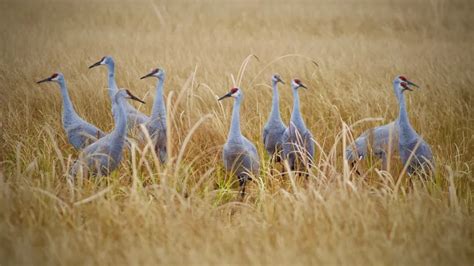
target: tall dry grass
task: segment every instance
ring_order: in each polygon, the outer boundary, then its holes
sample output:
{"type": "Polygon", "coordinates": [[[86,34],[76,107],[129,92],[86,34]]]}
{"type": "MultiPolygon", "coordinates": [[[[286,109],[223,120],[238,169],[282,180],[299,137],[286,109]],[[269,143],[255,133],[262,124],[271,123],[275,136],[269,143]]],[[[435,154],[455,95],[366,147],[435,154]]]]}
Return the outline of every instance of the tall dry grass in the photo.
{"type": "MultiPolygon", "coordinates": [[[[283,265],[306,264],[471,265],[474,258],[473,181],[474,29],[474,3],[470,1],[338,1],[297,1],[291,2],[259,1],[52,1],[7,1],[0,2],[0,82],[1,142],[0,161],[0,264],[7,264],[246,264],[283,265]],[[154,83],[137,79],[153,67],[162,66],[167,72],[165,88],[169,112],[171,162],[166,167],[160,166],[150,149],[130,151],[117,171],[103,179],[81,180],[72,186],[64,177],[77,153],[67,144],[60,120],[61,102],[58,88],[54,85],[38,86],[33,82],[56,71],[64,72],[76,110],[89,121],[106,130],[113,128],[104,69],[87,70],[87,66],[106,54],[113,55],[116,61],[118,84],[145,98],[148,104],[139,108],[149,114],[154,94],[154,83]],[[433,147],[438,172],[432,181],[416,180],[410,190],[396,163],[389,171],[380,171],[377,161],[366,162],[362,167],[364,177],[355,176],[342,162],[342,148],[365,129],[391,121],[397,116],[397,108],[390,82],[396,74],[405,74],[423,87],[407,96],[412,125],[433,147]],[[320,147],[308,182],[292,176],[271,175],[260,137],[271,102],[270,75],[278,71],[287,82],[293,77],[300,77],[311,89],[300,92],[304,117],[320,147]],[[220,156],[230,120],[231,102],[218,103],[215,99],[233,85],[233,78],[244,90],[242,131],[256,143],[262,159],[261,175],[249,187],[245,202],[237,202],[235,179],[224,174],[220,156]],[[260,60],[244,59],[254,53],[260,60]]],[[[281,89],[283,118],[288,121],[292,100],[288,85],[281,89]]]]}

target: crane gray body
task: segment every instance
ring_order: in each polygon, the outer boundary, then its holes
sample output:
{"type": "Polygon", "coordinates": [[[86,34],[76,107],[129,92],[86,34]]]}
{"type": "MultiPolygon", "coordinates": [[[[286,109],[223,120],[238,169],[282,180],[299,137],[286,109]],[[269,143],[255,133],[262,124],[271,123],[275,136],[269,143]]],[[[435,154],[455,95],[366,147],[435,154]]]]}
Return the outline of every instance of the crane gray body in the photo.
{"type": "Polygon", "coordinates": [[[157,68],[141,78],[142,79],[149,77],[157,77],[156,92],[151,115],[149,119],[145,124],[154,146],[155,151],[158,156],[161,163],[165,163],[167,158],[167,131],[166,110],[164,98],[163,93],[164,88],[165,73],[163,69],[157,68]]]}
{"type": "Polygon", "coordinates": [[[251,180],[251,175],[258,175],[260,164],[257,150],[254,144],[241,134],[240,125],[240,109],[241,101],[243,96],[239,89],[235,88],[225,96],[221,97],[220,100],[226,97],[234,97],[235,99],[232,114],[232,119],[228,138],[223,148],[223,161],[225,169],[237,176],[241,190],[241,195],[245,196],[245,185],[248,180],[251,180]]]}
{"type": "Polygon", "coordinates": [[[282,149],[284,133],[287,128],[283,122],[281,116],[279,108],[279,96],[277,84],[278,82],[282,82],[278,75],[274,75],[272,78],[272,87],[273,91],[272,98],[272,107],[269,118],[264,128],[262,137],[265,149],[270,156],[278,161],[280,160],[282,149]]]}
{"type": "Polygon", "coordinates": [[[315,152],[314,143],[314,139],[311,132],[307,128],[302,118],[300,111],[300,105],[298,93],[298,88],[302,87],[306,88],[304,85],[300,84],[299,80],[293,80],[291,86],[292,86],[294,101],[289,127],[284,131],[283,155],[285,159],[287,159],[291,170],[296,170],[301,167],[310,167],[313,162],[315,152]]]}
{"type": "Polygon", "coordinates": [[[87,122],[78,115],[74,108],[71,100],[69,96],[64,75],[61,73],[54,73],[51,77],[38,82],[38,83],[47,82],[55,82],[59,84],[61,92],[63,102],[62,121],[63,127],[66,133],[68,141],[75,149],[80,150],[82,149],[99,138],[106,136],[104,132],[93,125],[87,122]]]}
{"type": "Polygon", "coordinates": [[[369,129],[359,136],[350,146],[346,148],[345,156],[348,161],[352,164],[359,160],[363,160],[370,154],[381,160],[384,170],[387,166],[388,154],[394,154],[398,147],[398,133],[397,120],[390,123],[382,126],[369,129]]]}
{"type": "Polygon", "coordinates": [[[77,175],[81,166],[83,171],[89,175],[94,176],[104,176],[108,175],[117,168],[121,161],[127,133],[127,118],[125,106],[126,99],[132,95],[125,90],[119,90],[116,94],[112,103],[115,127],[112,132],[88,146],[82,151],[78,159],[73,166],[71,172],[72,176],[77,175]]]}
{"type": "Polygon", "coordinates": [[[434,161],[432,152],[430,147],[423,138],[419,136],[410,123],[408,116],[404,94],[405,91],[409,91],[411,90],[406,83],[415,85],[405,78],[397,77],[394,81],[394,88],[399,104],[399,116],[397,123],[399,134],[399,145],[400,157],[403,164],[407,166],[408,173],[411,174],[419,170],[423,174],[432,174],[434,171],[434,161]]]}

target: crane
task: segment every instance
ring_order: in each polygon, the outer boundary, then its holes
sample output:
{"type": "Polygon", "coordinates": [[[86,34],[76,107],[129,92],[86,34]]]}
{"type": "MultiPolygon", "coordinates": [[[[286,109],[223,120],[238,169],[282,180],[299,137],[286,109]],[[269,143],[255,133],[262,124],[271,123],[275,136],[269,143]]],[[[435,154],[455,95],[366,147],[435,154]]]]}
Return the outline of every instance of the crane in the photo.
{"type": "Polygon", "coordinates": [[[404,92],[407,91],[413,91],[412,87],[418,87],[417,85],[403,76],[397,76],[393,82],[395,92],[397,96],[399,104],[399,115],[397,121],[397,125],[399,133],[399,149],[401,161],[407,168],[408,173],[412,174],[419,170],[422,175],[426,173],[431,174],[434,170],[434,164],[433,155],[430,147],[422,137],[418,135],[411,125],[409,119],[406,107],[404,92]]]}
{"type": "Polygon", "coordinates": [[[126,99],[130,99],[144,103],[145,102],[136,97],[128,90],[124,89],[120,89],[114,95],[112,104],[115,127],[110,133],[86,147],[81,153],[78,160],[76,160],[71,170],[71,174],[74,178],[79,172],[79,168],[83,167],[84,173],[94,176],[106,176],[116,169],[122,158],[122,153],[126,140],[127,128],[126,99]]]}
{"type": "MultiPolygon", "coordinates": [[[[89,69],[102,65],[107,66],[108,72],[108,88],[109,96],[112,103],[118,90],[115,78],[115,62],[111,56],[105,56],[100,60],[90,66],[89,65],[89,69]]],[[[125,110],[128,117],[128,129],[131,129],[135,127],[148,121],[149,117],[145,115],[129,103],[125,101],[125,110]]]]}
{"type": "Polygon", "coordinates": [[[85,147],[89,144],[105,135],[103,131],[99,129],[95,126],[87,122],[80,117],[75,110],[69,96],[64,75],[61,73],[54,73],[49,77],[45,79],[41,80],[36,83],[40,84],[46,82],[54,82],[59,84],[63,101],[62,124],[67,136],[69,142],[75,149],[79,150],[85,147]]]}
{"type": "Polygon", "coordinates": [[[224,166],[228,172],[230,172],[236,175],[238,179],[240,188],[240,194],[242,198],[245,196],[245,188],[247,181],[251,181],[251,175],[258,175],[260,165],[259,158],[255,145],[242,135],[240,127],[240,108],[243,94],[239,88],[232,88],[227,94],[219,98],[218,102],[226,98],[231,97],[235,98],[232,114],[232,119],[227,140],[223,148],[223,158],[224,166]]]}
{"type": "Polygon", "coordinates": [[[146,127],[155,146],[155,151],[159,158],[161,163],[165,163],[167,156],[167,134],[166,111],[165,102],[163,96],[163,91],[165,76],[165,71],[160,68],[156,68],[146,75],[140,78],[143,79],[153,77],[157,77],[156,91],[156,95],[154,101],[150,118],[148,122],[146,123],[146,127]]]}
{"type": "MultiPolygon", "coordinates": [[[[388,156],[394,153],[398,147],[398,134],[397,119],[385,125],[368,129],[361,134],[358,138],[345,149],[345,157],[352,167],[354,167],[357,161],[367,158],[367,156],[371,155],[382,161],[382,169],[386,169],[387,167],[388,156]]],[[[398,97],[396,89],[394,94],[398,97]]],[[[359,172],[356,168],[356,173],[359,174],[359,172]]]]}
{"type": "Polygon", "coordinates": [[[285,131],[283,139],[284,139],[283,146],[283,157],[288,160],[291,171],[297,170],[302,164],[307,168],[311,166],[315,151],[314,144],[314,139],[311,133],[307,128],[300,113],[300,104],[298,92],[298,88],[308,88],[298,79],[293,79],[291,83],[294,101],[289,127],[285,131]]]}
{"type": "Polygon", "coordinates": [[[270,115],[266,124],[263,131],[263,140],[264,146],[267,152],[271,157],[271,161],[280,162],[281,160],[281,156],[283,140],[284,133],[287,127],[283,122],[280,114],[279,105],[279,95],[277,86],[279,82],[285,84],[284,82],[278,74],[274,74],[272,77],[272,87],[273,91],[272,100],[272,106],[271,110],[270,115]]]}
{"type": "MultiPolygon", "coordinates": [[[[382,161],[382,168],[386,169],[387,165],[388,155],[393,154],[398,145],[398,129],[396,126],[396,121],[394,121],[385,125],[369,129],[363,133],[351,144],[346,148],[345,155],[347,161],[354,167],[356,162],[366,158],[370,154],[382,161]]],[[[358,170],[355,171],[359,174],[358,170]]]]}
{"type": "MultiPolygon", "coordinates": [[[[346,149],[345,156],[352,166],[359,160],[365,159],[370,154],[371,154],[382,161],[382,168],[386,169],[387,165],[388,155],[395,153],[397,148],[403,163],[406,163],[411,152],[407,151],[414,149],[405,143],[407,138],[413,140],[421,140],[419,148],[420,152],[432,159],[424,160],[425,164],[428,160],[433,165],[432,158],[431,151],[429,147],[416,133],[411,127],[406,114],[406,107],[403,107],[404,113],[400,113],[396,120],[384,125],[367,130],[360,136],[346,149]],[[404,132],[404,136],[400,135],[400,130],[405,127],[407,132],[411,132],[408,137],[404,132]],[[403,145],[399,144],[404,141],[403,145]]],[[[397,76],[393,82],[393,87],[395,95],[400,104],[405,102],[402,91],[408,90],[402,87],[402,83],[416,87],[417,85],[412,82],[407,80],[405,76],[397,76]]],[[[414,155],[413,164],[416,160],[419,164],[421,160],[414,155]]],[[[415,168],[409,167],[407,171],[413,172],[415,168]]]]}

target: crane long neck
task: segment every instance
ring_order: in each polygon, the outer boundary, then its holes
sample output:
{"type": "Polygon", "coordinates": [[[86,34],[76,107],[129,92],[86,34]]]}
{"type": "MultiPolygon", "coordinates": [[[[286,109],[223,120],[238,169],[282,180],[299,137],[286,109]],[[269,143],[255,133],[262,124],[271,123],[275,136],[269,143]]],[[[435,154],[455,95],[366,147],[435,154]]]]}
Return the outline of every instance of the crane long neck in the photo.
{"type": "Polygon", "coordinates": [[[303,120],[301,116],[300,109],[300,102],[298,93],[297,89],[293,89],[293,95],[294,99],[293,110],[291,116],[291,121],[296,127],[301,128],[305,128],[305,125],[303,120]]]}
{"type": "Polygon", "coordinates": [[[240,121],[240,111],[241,97],[239,97],[235,99],[232,113],[232,118],[229,136],[228,138],[229,140],[233,140],[240,139],[242,135],[241,136],[240,121]]]}
{"type": "Polygon", "coordinates": [[[156,94],[153,105],[151,117],[152,120],[158,120],[156,119],[162,120],[166,119],[166,111],[163,94],[164,80],[162,79],[158,79],[156,87],[156,94]]]}
{"type": "Polygon", "coordinates": [[[399,135],[400,133],[399,139],[401,143],[405,143],[410,142],[415,136],[416,138],[416,133],[414,129],[412,127],[409,121],[408,112],[407,114],[406,104],[404,96],[405,95],[401,92],[400,91],[398,96],[399,102],[399,115],[398,119],[399,127],[399,135]]]}
{"type": "Polygon", "coordinates": [[[405,98],[403,92],[399,92],[397,96],[399,103],[399,115],[398,119],[401,127],[409,127],[411,128],[407,111],[406,106],[405,98]]]}
{"type": "Polygon", "coordinates": [[[108,88],[109,96],[112,102],[114,102],[114,97],[116,94],[118,90],[118,89],[115,78],[115,68],[114,63],[109,63],[108,65],[107,63],[108,75],[108,88]]]}
{"type": "Polygon", "coordinates": [[[60,86],[64,109],[63,110],[63,120],[66,121],[77,116],[77,114],[74,108],[70,98],[68,92],[65,80],[63,79],[58,82],[60,86]]]}
{"type": "Polygon", "coordinates": [[[114,117],[115,127],[112,133],[110,134],[114,137],[112,138],[124,139],[125,136],[127,131],[127,116],[125,108],[125,105],[126,99],[122,97],[120,97],[114,101],[115,108],[114,117]]]}
{"type": "Polygon", "coordinates": [[[279,95],[277,86],[277,82],[273,82],[272,85],[273,90],[272,101],[272,107],[270,117],[271,120],[281,120],[281,117],[279,107],[279,95]]]}

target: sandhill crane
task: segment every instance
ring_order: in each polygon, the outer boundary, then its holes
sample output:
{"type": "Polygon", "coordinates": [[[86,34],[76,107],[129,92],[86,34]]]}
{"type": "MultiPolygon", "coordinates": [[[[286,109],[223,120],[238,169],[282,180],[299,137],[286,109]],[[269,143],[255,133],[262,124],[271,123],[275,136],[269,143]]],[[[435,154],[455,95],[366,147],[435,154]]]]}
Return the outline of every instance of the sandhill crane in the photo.
{"type": "Polygon", "coordinates": [[[283,155],[286,160],[287,158],[291,171],[295,170],[301,166],[309,167],[311,166],[315,151],[314,146],[313,137],[311,133],[307,128],[300,113],[300,103],[298,93],[298,88],[308,88],[298,79],[292,79],[291,85],[293,93],[294,101],[289,127],[285,130],[283,148],[283,155]]]}
{"type": "Polygon", "coordinates": [[[240,189],[240,194],[242,198],[245,196],[245,187],[247,181],[251,180],[251,174],[257,175],[259,171],[259,157],[255,145],[241,134],[240,125],[240,107],[243,96],[243,94],[239,88],[232,88],[229,93],[219,98],[218,101],[231,97],[235,98],[232,114],[232,119],[229,133],[227,141],[224,146],[223,151],[223,160],[226,170],[236,175],[239,181],[240,189]]]}
{"type": "MultiPolygon", "coordinates": [[[[394,154],[396,150],[402,148],[402,137],[399,133],[402,125],[406,128],[412,128],[408,120],[400,114],[399,117],[394,121],[388,124],[367,130],[352,143],[346,150],[345,156],[352,166],[353,166],[356,161],[366,158],[369,154],[371,154],[382,161],[382,168],[386,170],[388,157],[389,154],[394,154]]],[[[404,87],[400,87],[402,82],[404,82],[409,85],[416,86],[413,82],[409,81],[403,76],[397,76],[393,82],[393,89],[399,103],[404,102],[402,91],[406,89],[404,87]]],[[[405,164],[408,158],[406,156],[407,150],[404,144],[404,151],[400,150],[399,151],[403,163],[405,164]],[[405,152],[405,156],[401,154],[405,152]]],[[[429,147],[426,150],[424,142],[420,144],[420,153],[427,153],[431,154],[429,147]]],[[[417,139],[418,134],[416,136],[410,133],[410,139],[417,139]]],[[[416,154],[414,154],[413,163],[416,161],[420,162],[420,159],[417,159],[416,154]]],[[[411,172],[414,170],[410,167],[407,171],[411,172]]],[[[405,138],[406,136],[403,137],[403,142],[406,142],[405,138]]],[[[416,134],[413,129],[407,131],[412,131],[416,134]]],[[[404,108],[405,112],[406,115],[406,108],[404,108]]],[[[432,158],[431,156],[426,158],[432,158]]]]}
{"type": "Polygon", "coordinates": [[[84,173],[94,176],[103,176],[107,175],[117,168],[122,158],[123,149],[126,141],[127,128],[126,99],[130,99],[145,103],[136,97],[129,90],[121,89],[116,92],[112,104],[114,118],[115,128],[108,134],[85,148],[81,153],[78,160],[74,164],[71,171],[73,178],[78,172],[81,166],[83,167],[84,173]]]}
{"type": "MultiPolygon", "coordinates": [[[[387,165],[388,155],[393,154],[398,145],[398,129],[396,126],[396,121],[391,122],[391,123],[381,126],[369,129],[363,133],[350,145],[346,148],[345,155],[346,158],[353,168],[357,160],[365,159],[369,153],[382,161],[382,168],[386,169],[387,165]]],[[[359,174],[358,170],[355,171],[359,174]]]]}
{"type": "MultiPolygon", "coordinates": [[[[100,60],[89,67],[89,69],[102,65],[106,65],[108,70],[108,91],[112,103],[114,100],[115,94],[117,93],[118,89],[115,78],[115,64],[113,58],[110,56],[105,56],[100,60]]],[[[129,103],[125,101],[125,107],[126,113],[128,117],[128,128],[131,129],[140,124],[142,124],[148,121],[150,117],[148,117],[139,111],[133,106],[129,103]]]]}
{"type": "Polygon", "coordinates": [[[63,101],[62,123],[67,136],[69,142],[74,148],[79,150],[85,147],[97,139],[102,137],[106,134],[104,132],[93,125],[83,120],[77,113],[74,108],[70,98],[68,92],[65,79],[63,73],[55,73],[48,78],[41,80],[37,82],[39,84],[45,82],[54,82],[59,84],[63,101]]]}
{"type": "Polygon", "coordinates": [[[279,162],[281,159],[281,155],[283,140],[283,136],[285,131],[287,127],[283,122],[280,114],[279,105],[279,95],[277,86],[278,82],[284,83],[278,74],[274,74],[272,77],[272,87],[273,91],[272,102],[272,106],[269,118],[264,128],[263,133],[263,141],[265,148],[267,152],[275,162],[279,162]]]}
{"type": "MultiPolygon", "coordinates": [[[[382,169],[387,169],[387,162],[389,154],[393,154],[398,147],[398,133],[397,120],[385,125],[369,129],[365,131],[351,144],[346,148],[345,155],[346,160],[354,167],[356,161],[365,159],[367,156],[371,155],[382,161],[382,169]]],[[[398,98],[397,90],[394,90],[396,97],[398,98]]],[[[355,171],[359,174],[358,170],[355,171]]]]}
{"type": "Polygon", "coordinates": [[[164,100],[163,95],[163,89],[165,77],[165,70],[158,68],[153,70],[148,74],[140,78],[143,79],[150,77],[157,77],[156,92],[151,115],[150,120],[146,123],[146,127],[155,146],[155,151],[159,156],[161,163],[165,163],[167,156],[167,136],[166,109],[164,100]]]}
{"type": "Polygon", "coordinates": [[[397,120],[397,125],[399,133],[399,150],[402,163],[407,166],[408,173],[411,174],[418,170],[422,171],[419,173],[426,173],[430,174],[434,169],[434,164],[432,152],[430,146],[424,141],[422,137],[418,135],[411,125],[409,121],[404,95],[404,91],[412,91],[411,86],[418,87],[417,85],[403,76],[397,76],[393,82],[395,92],[397,96],[399,104],[399,116],[397,120]]]}

